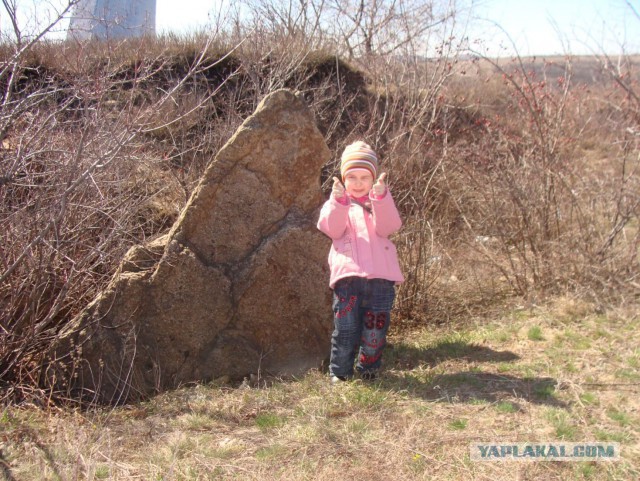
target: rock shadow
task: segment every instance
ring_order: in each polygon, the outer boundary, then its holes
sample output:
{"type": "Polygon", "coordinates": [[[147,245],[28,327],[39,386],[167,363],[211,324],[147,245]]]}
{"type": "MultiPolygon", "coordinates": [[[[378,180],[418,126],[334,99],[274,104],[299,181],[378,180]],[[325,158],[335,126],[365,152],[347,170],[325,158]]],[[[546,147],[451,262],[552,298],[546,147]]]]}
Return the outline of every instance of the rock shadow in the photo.
{"type": "Polygon", "coordinates": [[[430,377],[422,378],[418,376],[403,376],[388,371],[381,382],[385,386],[399,388],[412,395],[421,397],[426,400],[453,403],[486,402],[491,403],[509,400],[517,410],[522,409],[516,400],[521,399],[530,403],[565,408],[569,405],[553,396],[557,385],[557,380],[550,377],[525,377],[521,378],[516,376],[472,371],[462,371],[453,373],[440,374],[430,377]]]}
{"type": "Polygon", "coordinates": [[[440,363],[450,359],[456,359],[471,362],[489,362],[493,363],[504,362],[512,362],[521,358],[511,351],[497,351],[487,347],[461,340],[454,341],[444,341],[427,348],[417,348],[403,344],[388,344],[385,350],[385,364],[401,370],[412,369],[420,365],[426,364],[433,367],[440,363]]]}
{"type": "Polygon", "coordinates": [[[403,344],[388,345],[385,354],[385,364],[388,368],[380,382],[383,386],[402,390],[430,401],[445,402],[497,402],[507,399],[514,404],[516,410],[520,409],[516,399],[522,399],[535,404],[542,404],[558,407],[567,407],[566,403],[557,399],[554,395],[558,381],[550,377],[515,376],[508,374],[483,372],[467,366],[465,370],[449,373],[439,373],[422,367],[432,368],[448,360],[458,360],[467,363],[507,363],[519,360],[520,356],[510,351],[497,351],[488,347],[461,340],[440,342],[428,348],[417,348],[403,344]]]}

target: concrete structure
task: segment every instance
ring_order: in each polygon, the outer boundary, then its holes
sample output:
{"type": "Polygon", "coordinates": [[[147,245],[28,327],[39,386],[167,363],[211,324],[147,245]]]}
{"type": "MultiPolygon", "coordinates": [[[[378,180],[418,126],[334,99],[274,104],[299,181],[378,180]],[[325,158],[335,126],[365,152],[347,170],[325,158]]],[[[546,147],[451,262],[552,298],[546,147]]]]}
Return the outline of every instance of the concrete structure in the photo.
{"type": "Polygon", "coordinates": [[[115,39],[155,34],[156,0],[81,0],[75,9],[69,25],[68,38],[83,40],[95,38],[104,40],[109,39],[115,39]]]}

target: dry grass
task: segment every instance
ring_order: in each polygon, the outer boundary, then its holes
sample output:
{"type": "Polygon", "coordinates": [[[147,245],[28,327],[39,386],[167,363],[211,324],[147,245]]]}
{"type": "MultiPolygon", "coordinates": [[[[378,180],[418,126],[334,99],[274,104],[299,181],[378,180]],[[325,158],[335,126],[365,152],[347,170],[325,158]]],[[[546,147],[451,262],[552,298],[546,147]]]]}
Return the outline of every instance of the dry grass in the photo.
{"type": "MultiPolygon", "coordinates": [[[[311,24],[278,23],[279,12],[254,11],[253,21],[227,32],[222,21],[216,34],[77,44],[73,42],[38,43],[15,58],[15,45],[0,44],[0,396],[4,402],[45,402],[52,391],[58,400],[67,394],[46,382],[44,356],[57,334],[107,283],[128,247],[167,233],[207,164],[265,94],[283,86],[303,93],[335,158],[323,168],[322,177],[328,190],[340,150],[356,137],[375,144],[404,220],[404,228],[395,239],[407,279],[398,293],[397,312],[411,325],[462,323],[480,313],[503,312],[505,300],[515,295],[525,297],[527,309],[542,297],[575,292],[601,306],[638,300],[640,185],[638,178],[640,92],[638,56],[624,56],[615,65],[603,56],[532,59],[467,59],[450,41],[444,41],[439,58],[371,52],[360,58],[356,43],[345,50],[339,40],[304,27],[311,24]]],[[[515,408],[513,403],[501,399],[513,390],[518,378],[503,378],[515,365],[509,359],[501,362],[498,377],[479,377],[468,364],[455,365],[456,356],[444,362],[428,357],[430,342],[415,346],[408,357],[422,362],[389,372],[375,388],[389,393],[389,400],[405,393],[431,404],[441,394],[433,386],[488,383],[505,387],[486,401],[499,403],[501,413],[515,408]],[[449,361],[457,371],[440,371],[449,361]]],[[[594,330],[592,337],[540,321],[522,327],[518,333],[523,342],[561,352],[556,345],[590,346],[605,341],[608,330],[594,330]]],[[[327,398],[323,379],[311,377],[285,386],[292,399],[306,399],[305,390],[315,390],[319,399],[327,398]]],[[[249,454],[270,469],[290,452],[292,442],[285,438],[276,446],[249,454]]],[[[280,406],[286,416],[259,419],[263,429],[273,422],[271,431],[285,431],[297,419],[280,406]]],[[[472,432],[473,421],[459,413],[448,422],[456,434],[472,432]]],[[[238,404],[235,391],[203,388],[208,396],[238,404]]],[[[375,439],[386,439],[373,420],[362,428],[375,439]]],[[[634,365],[618,368],[618,377],[634,380],[634,365]]],[[[465,349],[456,339],[435,351],[465,349]]],[[[390,357],[407,349],[406,342],[398,342],[390,357]]],[[[110,475],[101,469],[83,476],[104,477],[110,475]]],[[[96,453],[104,453],[99,426],[96,453]]],[[[517,369],[535,372],[536,363],[517,369]]],[[[624,413],[612,412],[610,417],[625,420],[624,413]]]]}
{"type": "Polygon", "coordinates": [[[152,480],[253,479],[267,480],[404,479],[544,479],[637,479],[640,474],[640,445],[638,316],[633,307],[600,313],[592,304],[561,297],[543,307],[517,308],[494,320],[468,322],[465,328],[425,326],[394,332],[386,356],[386,370],[379,381],[367,384],[360,381],[332,386],[324,374],[312,371],[300,379],[231,387],[221,383],[187,387],[132,406],[86,412],[64,409],[42,409],[35,406],[6,407],[1,418],[0,452],[5,479],[69,480],[73,479],[152,480]],[[594,463],[543,462],[525,463],[480,463],[469,460],[469,443],[486,441],[574,441],[615,441],[621,444],[622,461],[594,463]]]}

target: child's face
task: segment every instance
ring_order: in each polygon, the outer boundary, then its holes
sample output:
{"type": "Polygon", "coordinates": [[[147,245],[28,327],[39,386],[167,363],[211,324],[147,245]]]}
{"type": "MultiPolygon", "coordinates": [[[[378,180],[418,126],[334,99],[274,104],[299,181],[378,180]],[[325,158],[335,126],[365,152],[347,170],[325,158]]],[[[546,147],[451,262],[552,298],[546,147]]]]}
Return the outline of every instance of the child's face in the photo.
{"type": "Polygon", "coordinates": [[[348,194],[354,197],[361,197],[365,195],[368,195],[373,185],[373,178],[370,172],[363,170],[353,170],[347,172],[344,181],[345,187],[348,194]]]}

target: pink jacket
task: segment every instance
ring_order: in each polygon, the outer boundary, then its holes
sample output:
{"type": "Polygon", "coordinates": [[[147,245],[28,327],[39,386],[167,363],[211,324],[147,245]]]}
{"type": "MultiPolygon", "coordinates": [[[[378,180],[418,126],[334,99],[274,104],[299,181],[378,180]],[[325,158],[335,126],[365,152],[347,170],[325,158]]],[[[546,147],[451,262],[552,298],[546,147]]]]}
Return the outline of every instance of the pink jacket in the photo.
{"type": "Polygon", "coordinates": [[[366,212],[363,207],[353,202],[343,205],[331,196],[322,207],[317,227],[333,241],[328,258],[330,269],[330,287],[333,288],[336,282],[343,278],[353,276],[371,278],[380,278],[400,283],[405,280],[400,269],[395,245],[387,237],[400,229],[402,222],[389,190],[379,199],[370,197],[373,214],[366,212]]]}

